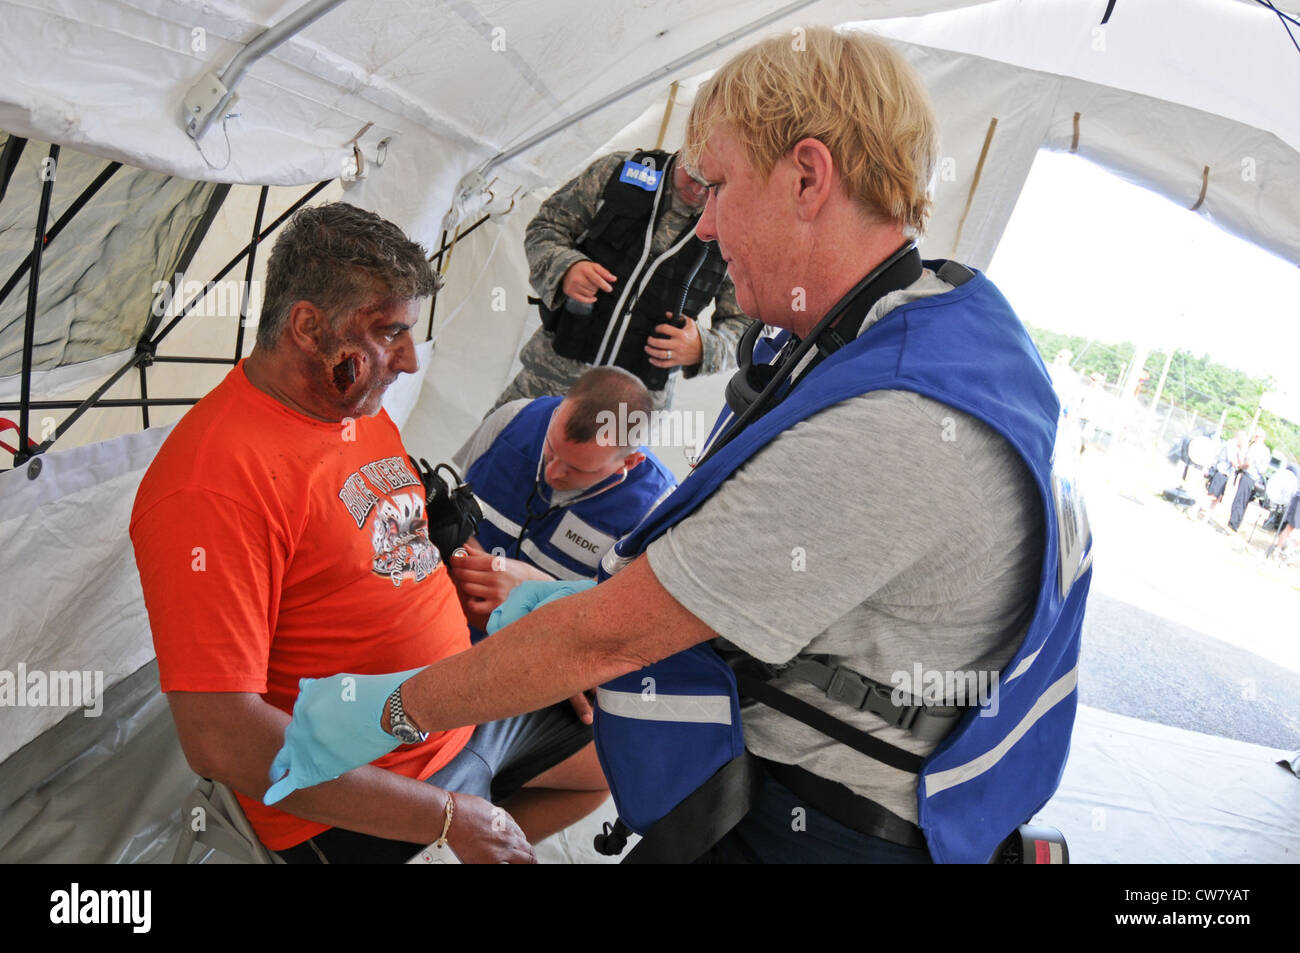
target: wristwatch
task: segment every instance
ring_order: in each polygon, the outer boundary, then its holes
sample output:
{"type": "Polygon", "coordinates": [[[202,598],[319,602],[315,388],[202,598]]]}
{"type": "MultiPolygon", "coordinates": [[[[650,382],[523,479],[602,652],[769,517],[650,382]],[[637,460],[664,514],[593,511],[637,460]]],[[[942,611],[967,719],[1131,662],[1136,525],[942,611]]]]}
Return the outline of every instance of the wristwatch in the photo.
{"type": "Polygon", "coordinates": [[[401,698],[401,685],[399,685],[388,698],[388,708],[390,723],[389,733],[396,737],[404,744],[413,744],[425,741],[429,733],[419,731],[409,719],[403,709],[401,698]]]}

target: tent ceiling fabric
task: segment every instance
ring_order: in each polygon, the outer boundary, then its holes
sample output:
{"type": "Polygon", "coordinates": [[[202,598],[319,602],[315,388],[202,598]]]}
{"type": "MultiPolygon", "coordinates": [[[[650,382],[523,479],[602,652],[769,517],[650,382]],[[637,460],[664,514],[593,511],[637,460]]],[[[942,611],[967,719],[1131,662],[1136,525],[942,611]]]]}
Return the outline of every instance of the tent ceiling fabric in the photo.
{"type": "MultiPolygon", "coordinates": [[[[999,116],[997,169],[965,208],[976,162],[956,162],[956,178],[939,182],[966,220],[957,252],[971,249],[972,263],[986,264],[1036,149],[1057,132],[1062,101],[1072,96],[1091,107],[1084,123],[1142,136],[1129,157],[1121,143],[1084,142],[1080,151],[1181,202],[1205,165],[1211,165],[1211,192],[1204,209],[1212,218],[1281,255],[1300,261],[1300,242],[1271,222],[1254,228],[1253,208],[1292,208],[1293,178],[1273,167],[1256,171],[1250,200],[1213,194],[1248,159],[1299,166],[1300,114],[1284,91],[1300,89],[1300,58],[1275,14],[1258,4],[1228,0],[1120,0],[1104,28],[1099,0],[948,2],[937,0],[825,0],[590,4],[579,0],[549,2],[345,2],[251,66],[229,111],[239,116],[209,128],[198,151],[181,126],[181,99],[206,71],[221,71],[241,45],[303,4],[303,0],[0,0],[0,127],[186,178],[290,185],[337,177],[352,164],[354,139],[367,162],[367,178],[348,184],[348,199],[393,218],[427,244],[433,244],[461,178],[504,150],[640,78],[655,81],[490,172],[498,199],[520,186],[557,185],[576,171],[593,151],[639,115],[664,103],[667,84],[709,71],[754,37],[804,24],[871,20],[872,29],[931,50],[915,56],[944,119],[944,143],[951,156],[979,154],[990,117],[999,116]],[[1131,92],[1205,113],[1166,143],[1157,138],[1172,126],[1135,124],[1096,112],[1133,107],[1131,92]],[[973,56],[1004,63],[1009,71],[993,91],[972,80],[973,56]],[[1243,133],[1215,123],[1223,116],[1279,138],[1256,147],[1243,133]],[[725,38],[733,38],[669,75],[662,68],[725,38]],[[389,139],[383,167],[376,165],[382,139],[389,139]],[[765,17],[770,21],[754,33],[736,36],[765,17]],[[1045,82],[1045,74],[1085,84],[1045,82]]],[[[949,232],[935,231],[932,244],[951,253],[956,222],[949,232]]],[[[1181,114],[1160,108],[1173,124],[1181,114]]]]}
{"type": "MultiPolygon", "coordinates": [[[[90,153],[189,178],[261,184],[299,184],[337,177],[352,157],[351,142],[370,123],[358,145],[373,159],[380,140],[390,137],[390,189],[403,192],[408,226],[424,233],[442,214],[461,174],[528,135],[733,30],[787,7],[800,7],[804,17],[830,23],[869,11],[888,16],[960,6],[956,1],[879,0],[869,4],[824,0],[799,5],[762,0],[722,3],[685,0],[669,4],[592,4],[582,1],[485,3],[456,0],[434,6],[414,0],[344,3],[251,66],[229,111],[240,116],[208,129],[198,152],[180,120],[182,97],[206,72],[223,70],[240,46],[302,4],[303,0],[249,0],[222,3],[170,0],[0,0],[0,128],[73,146],[90,153]],[[57,69],[51,69],[50,50],[58,49],[57,69]]],[[[575,128],[557,148],[569,164],[590,149],[574,143],[603,141],[634,116],[669,80],[575,128]]],[[[552,182],[554,153],[542,148],[515,165],[518,178],[552,182]]]]}
{"type": "MultiPolygon", "coordinates": [[[[900,40],[979,56],[1177,103],[1258,127],[1300,149],[1300,114],[1295,98],[1300,89],[1300,56],[1276,15],[1257,3],[1215,0],[1119,0],[1107,25],[1099,25],[1106,5],[1098,0],[1060,0],[1050,3],[998,1],[943,14],[872,22],[872,29],[900,40]]],[[[1300,41],[1300,28],[1292,24],[1291,30],[1300,41]]]]}
{"type": "Polygon", "coordinates": [[[1163,195],[1186,209],[1199,204],[1197,212],[1221,227],[1292,262],[1300,263],[1300,153],[1274,134],[1197,109],[1072,78],[1038,72],[974,56],[899,43],[900,48],[927,79],[941,127],[939,176],[935,184],[935,209],[921,248],[929,257],[951,257],[987,269],[1039,148],[1076,152],[1128,180],[1163,195]],[[980,155],[987,138],[989,148],[980,169],[980,155]],[[1201,191],[1208,167],[1208,186],[1202,200],[1201,191]]]}

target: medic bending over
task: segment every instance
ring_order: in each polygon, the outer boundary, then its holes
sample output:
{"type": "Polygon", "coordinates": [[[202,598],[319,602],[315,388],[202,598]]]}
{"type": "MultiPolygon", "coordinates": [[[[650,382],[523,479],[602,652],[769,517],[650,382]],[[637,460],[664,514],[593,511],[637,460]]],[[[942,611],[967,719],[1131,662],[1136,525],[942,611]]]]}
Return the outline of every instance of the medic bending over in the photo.
{"type": "Polygon", "coordinates": [[[727,861],[981,862],[1051,797],[1063,768],[1075,711],[1079,636],[1090,573],[1090,537],[1078,494],[1050,468],[1059,406],[1035,348],[1005,300],[984,276],[951,261],[922,262],[912,243],[931,208],[926,190],[936,159],[935,121],[926,93],[907,63],[879,38],[813,27],[799,51],[782,35],[740,53],[701,88],[691,113],[684,153],[709,190],[697,235],[718,244],[744,311],[783,333],[761,344],[771,361],[745,360],[758,335],[748,334],[723,418],[693,474],[604,560],[605,581],[563,598],[573,583],[525,583],[499,609],[494,636],[417,674],[374,679],[375,694],[391,700],[365,708],[339,703],[337,676],[305,687],[275,766],[278,791],[320,783],[397,745],[387,731],[435,730],[537,708],[599,685],[595,730],[603,766],[627,826],[651,835],[679,821],[699,837],[688,852],[661,850],[660,859],[727,861]],[[937,478],[952,490],[924,512],[905,505],[915,485],[937,478]],[[973,699],[947,674],[968,676],[993,690],[973,699]],[[757,702],[740,709],[729,662],[736,663],[741,694],[757,702]],[[802,830],[791,830],[796,806],[807,812],[802,830]]]}
{"type": "Polygon", "coordinates": [[[484,515],[476,536],[450,560],[449,567],[477,642],[489,616],[521,581],[596,579],[602,556],[677,485],[671,473],[641,441],[650,439],[648,423],[653,407],[650,391],[630,372],[612,367],[587,370],[565,396],[511,401],[490,414],[452,459],[472,487],[484,515]]]}

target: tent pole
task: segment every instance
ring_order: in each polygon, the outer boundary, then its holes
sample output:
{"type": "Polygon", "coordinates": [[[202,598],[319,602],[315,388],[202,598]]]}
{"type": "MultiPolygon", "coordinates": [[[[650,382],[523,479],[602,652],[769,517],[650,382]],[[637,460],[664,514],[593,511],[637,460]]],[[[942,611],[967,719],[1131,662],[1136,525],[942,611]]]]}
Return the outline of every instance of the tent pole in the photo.
{"type": "Polygon", "coordinates": [[[451,250],[457,242],[465,238],[491,218],[491,214],[485,214],[468,228],[463,231],[459,231],[450,243],[446,243],[446,231],[443,232],[443,242],[438,251],[429,257],[429,261],[433,264],[434,268],[439,274],[443,273],[443,257],[445,252],[449,257],[451,250]]]}
{"type": "Polygon", "coordinates": [[[298,33],[342,3],[345,0],[311,0],[260,33],[244,46],[217,77],[207,74],[185,99],[190,100],[197,89],[215,78],[220,82],[220,99],[200,115],[191,117],[185,127],[194,140],[200,139],[214,120],[222,113],[233,97],[233,89],[241,80],[247,68],[286,40],[298,33]]]}
{"type": "Polygon", "coordinates": [[[49,163],[43,174],[43,183],[37,218],[33,250],[30,257],[31,265],[23,339],[18,447],[14,460],[15,469],[37,453],[41,452],[40,447],[33,453],[29,448],[30,418],[30,395],[34,342],[34,336],[40,271],[43,248],[46,240],[46,228],[60,149],[60,145],[52,144],[48,155],[49,163]]]}
{"type": "Polygon", "coordinates": [[[261,189],[250,241],[238,324],[233,363],[237,365],[242,356],[245,323],[247,318],[256,254],[260,239],[260,233],[263,216],[270,187],[264,185],[261,189]]]}
{"type": "MultiPolygon", "coordinates": [[[[433,269],[437,275],[441,265],[441,259],[446,242],[447,230],[443,228],[439,241],[440,247],[439,251],[434,255],[429,255],[429,261],[434,263],[433,269]]],[[[437,296],[436,292],[431,299],[426,336],[426,342],[432,339],[433,322],[436,306],[437,296]]]]}
{"type": "MultiPolygon", "coordinates": [[[[230,189],[230,184],[218,184],[212,191],[195,228],[188,238],[178,257],[171,282],[173,291],[205,238],[230,189]]],[[[142,428],[146,430],[150,427],[147,369],[155,360],[155,347],[148,339],[162,317],[152,311],[137,342],[135,360],[140,379],[140,392],[139,405],[142,416],[142,428]]],[[[88,407],[83,406],[76,409],[55,432],[55,439],[63,434],[88,407]]],[[[103,401],[98,406],[107,406],[103,401]]]]}
{"type": "MultiPolygon", "coordinates": [[[[95,406],[101,408],[138,408],[143,404],[156,407],[163,406],[188,406],[196,404],[200,398],[152,398],[144,400],[140,398],[117,398],[98,401],[95,406]]],[[[80,407],[85,401],[71,400],[49,400],[45,401],[32,401],[29,406],[35,409],[67,409],[80,407]]],[[[2,402],[0,406],[0,410],[8,410],[17,409],[17,402],[2,402]]],[[[121,372],[124,373],[134,366],[135,362],[133,359],[121,372]]],[[[42,444],[42,450],[47,447],[42,444]]]]}
{"type": "MultiPolygon", "coordinates": [[[[330,184],[334,180],[325,180],[314,186],[268,226],[259,236],[259,240],[263,240],[307,202],[330,184]]],[[[150,342],[154,347],[177,325],[202,298],[206,292],[202,292],[184,306],[181,312],[166,325],[150,342]]],[[[208,282],[211,284],[221,279],[239,263],[249,251],[249,244],[242,249],[208,282]]]]}
{"type": "MultiPolygon", "coordinates": [[[[146,330],[137,346],[136,353],[89,396],[78,402],[38,402],[31,405],[45,409],[73,409],[72,413],[59,424],[52,435],[41,443],[37,452],[44,453],[92,406],[140,406],[148,428],[148,416],[144,408],[149,405],[159,406],[159,401],[148,401],[144,368],[153,360],[152,348],[141,348],[141,342],[146,343],[149,331],[161,319],[152,315],[146,324],[146,330]],[[121,402],[100,400],[103,394],[134,367],[140,367],[142,395],[140,399],[125,399],[121,402]]],[[[190,262],[229,190],[229,184],[221,184],[214,189],[196,230],[189,238],[178,263],[177,274],[181,273],[190,262]]],[[[105,181],[121,164],[114,163],[98,177],[105,181]]]]}
{"type": "Polygon", "coordinates": [[[147,430],[150,425],[148,408],[149,404],[147,389],[147,365],[142,361],[137,364],[140,380],[140,407],[142,415],[142,429],[147,430]]]}
{"type": "MultiPolygon", "coordinates": [[[[433,263],[435,272],[441,276],[449,264],[451,252],[454,248],[457,242],[465,238],[490,219],[492,215],[486,214],[462,232],[458,226],[450,243],[446,243],[446,231],[442,231],[441,246],[437,252],[428,259],[433,263]]],[[[433,320],[437,297],[436,292],[431,301],[428,325],[426,337],[426,342],[433,338],[433,320]]]]}
{"type": "MultiPolygon", "coordinates": [[[[80,401],[52,401],[30,402],[25,381],[22,406],[43,409],[75,409],[57,428],[53,435],[41,443],[35,452],[44,452],[60,437],[91,407],[187,406],[197,403],[198,398],[149,399],[142,394],[142,398],[101,400],[103,394],[133,368],[153,363],[155,346],[204,296],[200,293],[154,338],[147,337],[160,321],[160,316],[151,316],[134,355],[89,396],[80,401]]],[[[220,184],[214,191],[198,227],[187,243],[178,263],[177,276],[188,266],[221,206],[230,188],[229,184],[220,184]]],[[[257,236],[259,241],[267,237],[304,204],[330,184],[333,180],[324,180],[313,187],[257,236]]],[[[249,250],[248,245],[211,280],[217,281],[234,268],[249,250]]],[[[187,358],[174,359],[160,358],[195,363],[209,359],[187,358]]],[[[15,467],[33,454],[27,454],[20,460],[15,457],[15,467]]],[[[229,363],[223,359],[212,363],[229,363]]]]}
{"type": "Polygon", "coordinates": [[[9,135],[6,139],[2,154],[0,154],[0,202],[2,202],[15,169],[28,141],[26,138],[9,135]]]}
{"type": "MultiPolygon", "coordinates": [[[[83,191],[64,212],[46,234],[44,244],[48,247],[72,219],[90,200],[121,166],[120,162],[113,162],[108,165],[83,191]]],[[[0,302],[1,304],[30,268],[32,260],[29,254],[0,289],[0,302]]]]}
{"type": "Polygon", "coordinates": [[[230,359],[222,357],[218,358],[195,356],[161,356],[155,355],[153,359],[153,363],[186,363],[220,365],[230,365],[230,359]]]}
{"type": "Polygon", "coordinates": [[[756,31],[822,0],[796,0],[763,17],[724,35],[690,52],[539,132],[518,145],[497,154],[487,161],[479,172],[485,177],[495,167],[512,159],[598,111],[646,87],[673,75],[756,31]]]}
{"type": "Polygon", "coordinates": [[[101,396],[128,372],[139,364],[143,356],[142,352],[137,352],[89,396],[79,402],[71,401],[66,402],[44,401],[30,403],[32,407],[43,409],[75,408],[67,418],[57,426],[53,435],[41,443],[37,452],[42,453],[67,431],[84,412],[94,406],[127,406],[134,407],[139,405],[139,399],[100,401],[101,396]]]}
{"type": "Polygon", "coordinates": [[[674,80],[670,87],[664,112],[659,129],[654,149],[658,150],[662,149],[666,135],[680,85],[679,81],[674,80]]]}
{"type": "MultiPolygon", "coordinates": [[[[216,186],[211,194],[194,230],[190,235],[177,260],[169,284],[171,296],[168,300],[173,300],[184,275],[228,195],[231,185],[222,183],[216,186]]],[[[162,314],[151,313],[137,341],[137,350],[148,350],[151,361],[156,343],[151,338],[162,318],[162,314]]],[[[186,307],[185,313],[202,298],[202,293],[186,307]]]]}

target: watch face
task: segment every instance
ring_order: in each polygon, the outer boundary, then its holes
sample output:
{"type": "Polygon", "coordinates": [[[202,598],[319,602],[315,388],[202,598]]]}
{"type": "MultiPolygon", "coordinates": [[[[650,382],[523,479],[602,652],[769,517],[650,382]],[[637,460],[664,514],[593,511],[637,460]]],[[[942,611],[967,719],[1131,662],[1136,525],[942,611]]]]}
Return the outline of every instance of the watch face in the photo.
{"type": "Polygon", "coordinates": [[[423,740],[422,734],[409,725],[402,723],[393,725],[392,734],[405,744],[412,744],[417,743],[423,740]]]}

